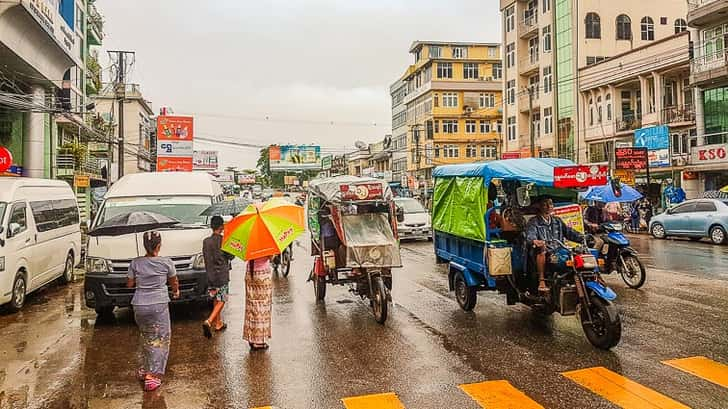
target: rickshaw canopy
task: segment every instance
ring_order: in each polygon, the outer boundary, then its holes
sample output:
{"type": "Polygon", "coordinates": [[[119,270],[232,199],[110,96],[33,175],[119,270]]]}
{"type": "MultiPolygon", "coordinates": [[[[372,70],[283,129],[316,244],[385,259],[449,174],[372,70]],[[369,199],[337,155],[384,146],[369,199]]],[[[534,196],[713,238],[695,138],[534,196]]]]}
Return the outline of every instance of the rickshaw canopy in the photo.
{"type": "Polygon", "coordinates": [[[487,187],[493,179],[511,180],[526,183],[532,183],[537,186],[554,187],[554,168],[575,165],[572,161],[566,159],[552,158],[525,158],[523,159],[512,159],[478,163],[440,166],[433,171],[433,176],[437,178],[458,177],[483,177],[483,184],[487,187]]]}
{"type": "Polygon", "coordinates": [[[356,186],[381,185],[381,193],[380,198],[375,200],[384,201],[389,201],[393,199],[392,191],[386,181],[379,179],[346,175],[315,179],[309,183],[309,193],[322,199],[327,202],[335,204],[349,202],[356,200],[347,199],[343,193],[342,186],[356,186]]]}

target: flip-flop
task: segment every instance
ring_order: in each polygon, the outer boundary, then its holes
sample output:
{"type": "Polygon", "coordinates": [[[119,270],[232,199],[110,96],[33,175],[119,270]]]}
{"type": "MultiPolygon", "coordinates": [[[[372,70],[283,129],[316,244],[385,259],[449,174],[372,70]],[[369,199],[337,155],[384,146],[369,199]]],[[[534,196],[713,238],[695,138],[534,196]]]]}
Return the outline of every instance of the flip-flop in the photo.
{"type": "Polygon", "coordinates": [[[250,347],[252,351],[265,350],[266,350],[270,347],[269,346],[268,344],[264,344],[260,345],[252,343],[249,343],[250,347]]]}
{"type": "Polygon", "coordinates": [[[136,374],[137,380],[141,382],[145,380],[146,376],[146,370],[145,372],[144,368],[139,368],[136,372],[136,374]]]}
{"type": "Polygon", "coordinates": [[[228,326],[226,325],[228,324],[224,323],[223,324],[220,328],[217,328],[214,330],[218,332],[226,330],[228,326]]]}
{"type": "Polygon", "coordinates": [[[212,334],[211,327],[208,321],[204,321],[202,325],[203,333],[204,336],[209,339],[212,338],[212,334]]]}
{"type": "Polygon", "coordinates": [[[153,391],[157,389],[161,386],[162,382],[160,379],[149,377],[144,380],[144,390],[148,392],[153,391]]]}

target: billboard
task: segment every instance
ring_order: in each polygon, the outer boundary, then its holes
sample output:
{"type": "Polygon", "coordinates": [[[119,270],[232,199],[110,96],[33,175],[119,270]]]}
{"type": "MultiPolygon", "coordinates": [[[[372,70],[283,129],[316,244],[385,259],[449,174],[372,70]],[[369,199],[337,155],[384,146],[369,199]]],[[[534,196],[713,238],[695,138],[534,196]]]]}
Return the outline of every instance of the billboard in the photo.
{"type": "Polygon", "coordinates": [[[256,175],[254,174],[238,174],[237,177],[237,183],[243,185],[251,185],[256,184],[256,175]]]}
{"type": "Polygon", "coordinates": [[[576,165],[572,166],[554,167],[554,180],[553,184],[555,188],[576,188],[594,186],[602,186],[607,184],[609,171],[608,166],[600,165],[576,165]]]}
{"type": "Polygon", "coordinates": [[[198,170],[218,170],[218,151],[193,151],[193,169],[198,170]]]}
{"type": "Polygon", "coordinates": [[[615,167],[619,170],[635,170],[646,169],[648,162],[648,153],[647,148],[641,147],[642,148],[622,147],[620,148],[615,148],[615,167]]]}
{"type": "Polygon", "coordinates": [[[669,139],[669,127],[665,125],[657,126],[642,128],[635,131],[634,142],[634,147],[644,147],[650,150],[655,150],[668,149],[670,144],[669,139]]]}
{"type": "Polygon", "coordinates": [[[157,118],[157,171],[192,171],[193,167],[193,138],[194,134],[193,129],[194,125],[192,117],[162,115],[157,118]]]}
{"type": "Polygon", "coordinates": [[[273,145],[269,147],[270,171],[291,170],[321,170],[321,151],[320,146],[308,145],[287,145],[279,146],[273,145]]]}

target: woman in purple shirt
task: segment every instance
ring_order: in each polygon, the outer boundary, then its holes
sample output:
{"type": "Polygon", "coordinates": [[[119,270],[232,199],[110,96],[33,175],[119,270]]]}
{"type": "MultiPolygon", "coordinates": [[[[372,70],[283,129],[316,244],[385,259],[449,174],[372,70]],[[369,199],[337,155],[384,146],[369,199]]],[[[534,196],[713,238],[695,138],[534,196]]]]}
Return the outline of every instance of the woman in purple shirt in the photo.
{"type": "Polygon", "coordinates": [[[171,287],[173,298],[180,298],[179,284],[174,265],[171,259],[158,256],[161,246],[161,237],[159,232],[145,232],[143,239],[146,255],[132,260],[129,267],[127,287],[136,289],[131,303],[134,308],[135,320],[140,330],[140,336],[143,366],[137,372],[138,379],[144,382],[144,390],[149,391],[155,390],[161,386],[161,378],[165,372],[169,351],[171,331],[171,326],[168,305],[170,301],[167,284],[171,287]]]}

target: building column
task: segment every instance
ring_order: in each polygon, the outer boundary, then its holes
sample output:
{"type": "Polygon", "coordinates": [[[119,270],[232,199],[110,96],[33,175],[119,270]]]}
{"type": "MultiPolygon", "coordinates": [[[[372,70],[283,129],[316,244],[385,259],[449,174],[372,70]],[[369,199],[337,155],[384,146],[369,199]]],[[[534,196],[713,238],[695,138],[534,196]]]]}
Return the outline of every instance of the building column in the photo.
{"type": "Polygon", "coordinates": [[[650,97],[649,90],[649,83],[646,76],[638,76],[640,83],[641,105],[640,109],[643,117],[644,116],[650,113],[649,108],[649,101],[650,97]]]}
{"type": "Polygon", "coordinates": [[[614,85],[608,85],[608,92],[611,98],[610,102],[612,106],[612,117],[611,121],[616,123],[617,118],[621,118],[621,95],[617,95],[618,91],[614,85]]]}
{"type": "Polygon", "coordinates": [[[695,109],[695,118],[697,138],[697,146],[701,146],[705,144],[705,132],[704,109],[704,94],[702,88],[696,86],[694,89],[694,95],[693,97],[695,109]]]}
{"type": "Polygon", "coordinates": [[[655,111],[657,115],[657,119],[658,123],[662,123],[663,96],[664,87],[663,86],[663,80],[664,78],[662,74],[653,71],[652,75],[654,84],[654,93],[655,107],[655,111]]]}
{"type": "MultiPolygon", "coordinates": [[[[25,112],[23,144],[23,170],[24,176],[39,178],[43,178],[45,171],[45,113],[39,112],[25,112]]],[[[45,88],[34,84],[31,88],[34,103],[45,106],[45,88]]]]}

